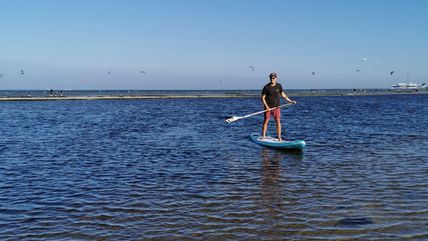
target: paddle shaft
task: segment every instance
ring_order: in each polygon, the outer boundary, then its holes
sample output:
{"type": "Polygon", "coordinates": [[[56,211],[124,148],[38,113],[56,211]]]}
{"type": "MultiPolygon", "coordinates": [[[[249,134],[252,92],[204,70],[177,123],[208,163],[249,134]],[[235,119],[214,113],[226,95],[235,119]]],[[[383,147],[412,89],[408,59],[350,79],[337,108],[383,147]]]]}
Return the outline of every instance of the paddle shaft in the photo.
{"type": "MultiPolygon", "coordinates": [[[[265,110],[261,111],[249,114],[241,117],[240,119],[249,117],[255,115],[263,113],[268,111],[269,110],[265,110]]],[[[292,103],[287,103],[289,104],[286,104],[276,107],[269,109],[272,110],[283,107],[290,105],[292,105],[292,103]]]]}

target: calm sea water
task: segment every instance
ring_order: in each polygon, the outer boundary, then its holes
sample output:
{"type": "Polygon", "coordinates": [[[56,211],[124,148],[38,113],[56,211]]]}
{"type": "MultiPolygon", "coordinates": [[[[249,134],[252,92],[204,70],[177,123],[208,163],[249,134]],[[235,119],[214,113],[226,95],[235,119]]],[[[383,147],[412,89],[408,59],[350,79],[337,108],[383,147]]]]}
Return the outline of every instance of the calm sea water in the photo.
{"type": "MultiPolygon", "coordinates": [[[[96,101],[0,102],[0,240],[294,240],[305,239],[378,240],[428,240],[428,95],[401,95],[396,96],[312,97],[296,97],[298,104],[282,111],[286,139],[305,139],[308,145],[304,152],[286,152],[263,148],[250,141],[249,135],[261,129],[262,116],[251,117],[229,124],[223,120],[230,115],[242,115],[261,110],[259,98],[209,99],[177,99],[96,101]]],[[[274,134],[274,123],[270,122],[269,133],[274,134]]]]}

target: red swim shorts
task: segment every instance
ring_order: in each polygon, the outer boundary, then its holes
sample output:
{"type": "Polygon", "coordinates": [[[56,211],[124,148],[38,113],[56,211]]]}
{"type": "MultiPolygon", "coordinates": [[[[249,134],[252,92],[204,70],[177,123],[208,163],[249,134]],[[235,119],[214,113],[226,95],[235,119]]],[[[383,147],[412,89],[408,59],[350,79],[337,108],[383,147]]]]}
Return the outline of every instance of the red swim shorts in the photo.
{"type": "Polygon", "coordinates": [[[274,119],[279,119],[281,116],[280,108],[276,108],[276,109],[269,111],[265,112],[265,119],[269,120],[271,116],[272,115],[274,119]]]}

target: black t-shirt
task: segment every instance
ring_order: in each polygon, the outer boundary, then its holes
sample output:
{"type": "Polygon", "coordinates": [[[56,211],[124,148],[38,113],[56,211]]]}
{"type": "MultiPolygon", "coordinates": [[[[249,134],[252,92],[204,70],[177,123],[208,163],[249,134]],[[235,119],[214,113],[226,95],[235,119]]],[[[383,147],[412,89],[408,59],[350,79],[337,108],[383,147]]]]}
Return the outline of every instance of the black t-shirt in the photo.
{"type": "Polygon", "coordinates": [[[269,107],[271,108],[276,107],[280,105],[280,98],[281,94],[283,91],[282,85],[278,83],[277,82],[275,86],[271,86],[271,84],[269,83],[265,85],[262,91],[262,95],[266,95],[266,101],[269,107]]]}

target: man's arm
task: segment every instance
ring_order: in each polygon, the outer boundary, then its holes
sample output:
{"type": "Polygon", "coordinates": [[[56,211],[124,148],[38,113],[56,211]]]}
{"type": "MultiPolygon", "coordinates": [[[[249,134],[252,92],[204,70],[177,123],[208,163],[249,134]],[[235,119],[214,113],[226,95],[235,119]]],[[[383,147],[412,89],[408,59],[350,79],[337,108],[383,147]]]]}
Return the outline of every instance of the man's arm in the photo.
{"type": "Polygon", "coordinates": [[[266,95],[262,95],[261,98],[262,101],[267,111],[270,111],[271,110],[266,101],[266,95]]]}
{"type": "Polygon", "coordinates": [[[292,100],[286,95],[284,91],[281,93],[281,95],[287,102],[295,104],[298,102],[292,100]]]}

